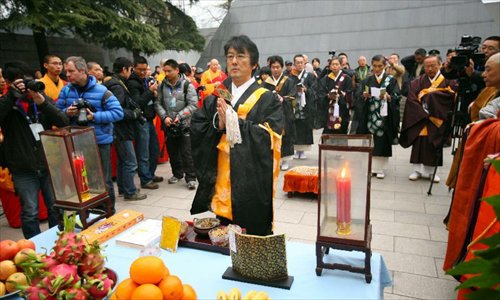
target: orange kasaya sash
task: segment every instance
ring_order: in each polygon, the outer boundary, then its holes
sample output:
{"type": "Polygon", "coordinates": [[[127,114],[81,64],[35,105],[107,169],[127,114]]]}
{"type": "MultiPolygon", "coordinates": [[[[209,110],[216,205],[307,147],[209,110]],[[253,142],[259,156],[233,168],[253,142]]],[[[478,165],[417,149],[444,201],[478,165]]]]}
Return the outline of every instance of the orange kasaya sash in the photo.
{"type": "MultiPolygon", "coordinates": [[[[229,143],[226,139],[226,134],[223,134],[217,146],[218,152],[217,173],[215,187],[215,192],[211,202],[211,210],[217,215],[233,221],[232,209],[231,188],[230,163],[230,147],[229,143]]],[[[259,127],[265,130],[269,133],[271,141],[271,148],[273,152],[273,200],[279,172],[279,168],[281,155],[281,136],[273,131],[267,122],[263,124],[259,124],[259,127]]],[[[254,106],[260,99],[263,93],[264,93],[268,90],[261,87],[252,93],[248,99],[244,103],[239,106],[237,113],[239,118],[245,120],[248,114],[254,106]]],[[[244,143],[250,141],[242,141],[244,143]]]]}
{"type": "MultiPolygon", "coordinates": [[[[445,78],[442,74],[440,74],[437,79],[433,82],[429,88],[424,89],[419,92],[418,96],[418,100],[421,104],[422,102],[422,98],[427,94],[439,91],[446,91],[453,95],[455,95],[455,91],[452,90],[450,86],[448,86],[444,88],[438,88],[438,86],[442,83],[445,78]]],[[[445,120],[431,116],[429,116],[429,120],[437,127],[441,127],[445,120]]],[[[427,125],[422,128],[422,129],[419,135],[420,136],[427,136],[428,134],[428,130],[427,125]]]]}

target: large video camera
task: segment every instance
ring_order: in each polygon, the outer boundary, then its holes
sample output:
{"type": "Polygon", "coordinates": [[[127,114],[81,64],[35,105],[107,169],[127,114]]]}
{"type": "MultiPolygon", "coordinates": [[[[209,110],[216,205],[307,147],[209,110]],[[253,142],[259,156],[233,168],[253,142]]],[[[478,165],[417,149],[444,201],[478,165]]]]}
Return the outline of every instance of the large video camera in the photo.
{"type": "Polygon", "coordinates": [[[334,57],[336,53],[336,50],[331,50],[333,51],[329,51],[328,54],[332,57],[334,57]]]}
{"type": "Polygon", "coordinates": [[[79,98],[73,105],[78,109],[77,118],[77,124],[80,126],[87,126],[88,124],[88,116],[87,108],[93,113],[97,112],[97,109],[88,101],[82,98],[79,98]]]}
{"type": "Polygon", "coordinates": [[[479,53],[478,49],[481,43],[481,37],[476,36],[472,37],[468,35],[463,35],[461,39],[460,45],[454,49],[458,56],[452,57],[450,64],[453,69],[459,71],[470,64],[470,60],[474,61],[474,66],[483,66],[485,57],[483,53],[479,53]]]}

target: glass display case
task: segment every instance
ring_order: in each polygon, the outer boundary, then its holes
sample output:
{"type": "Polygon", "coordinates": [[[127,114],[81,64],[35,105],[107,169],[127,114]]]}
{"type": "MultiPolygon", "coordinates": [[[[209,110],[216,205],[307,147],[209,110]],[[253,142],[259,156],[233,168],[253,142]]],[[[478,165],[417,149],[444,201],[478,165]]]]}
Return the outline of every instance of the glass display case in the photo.
{"type": "Polygon", "coordinates": [[[319,147],[319,180],[317,239],[316,247],[317,261],[316,275],[321,275],[323,268],[347,270],[353,272],[364,273],[367,282],[371,282],[370,259],[371,255],[370,244],[371,239],[370,206],[371,158],[372,158],[373,142],[371,135],[322,135],[319,147]],[[366,257],[364,268],[338,264],[324,263],[324,256],[329,254],[329,248],[351,251],[355,250],[365,252],[366,257]]]}
{"type": "Polygon", "coordinates": [[[94,127],[73,127],[71,126],[55,130],[49,130],[41,132],[40,135],[46,161],[48,167],[55,199],[55,203],[56,207],[66,210],[78,211],[85,227],[88,215],[87,210],[91,209],[98,206],[106,207],[105,213],[111,212],[111,206],[108,193],[105,184],[99,151],[96,140],[94,127]]]}

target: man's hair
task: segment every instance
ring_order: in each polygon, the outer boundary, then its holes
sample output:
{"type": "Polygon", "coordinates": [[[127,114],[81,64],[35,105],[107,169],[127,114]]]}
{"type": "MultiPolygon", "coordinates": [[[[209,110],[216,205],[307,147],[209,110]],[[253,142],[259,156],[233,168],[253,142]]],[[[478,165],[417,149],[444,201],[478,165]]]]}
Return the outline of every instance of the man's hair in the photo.
{"type": "Polygon", "coordinates": [[[168,59],[164,64],[164,66],[168,66],[167,65],[175,69],[179,68],[179,65],[177,61],[173,59],[168,59]]]}
{"type": "Polygon", "coordinates": [[[50,59],[55,57],[58,58],[59,58],[58,56],[51,54],[47,55],[44,57],[43,63],[49,63],[49,61],[50,59]]]}
{"type": "Polygon", "coordinates": [[[273,55],[268,58],[269,62],[269,66],[273,65],[271,64],[279,63],[282,68],[283,68],[284,64],[283,59],[281,56],[277,55],[273,55]]]}
{"type": "Polygon", "coordinates": [[[147,65],[148,63],[146,58],[142,56],[138,56],[134,58],[134,67],[135,67],[139,64],[145,64],[147,65]]]}
{"type": "Polygon", "coordinates": [[[425,49],[421,48],[417,48],[419,49],[415,50],[414,55],[418,55],[423,56],[425,57],[427,53],[425,49]]]}
{"type": "Polygon", "coordinates": [[[271,70],[269,67],[265,66],[261,68],[260,69],[260,74],[266,74],[270,76],[272,75],[271,70]]]}
{"type": "Polygon", "coordinates": [[[12,82],[17,79],[22,78],[28,75],[33,77],[33,71],[29,65],[23,61],[11,61],[13,62],[9,62],[5,63],[2,73],[3,77],[10,82],[12,82]]]}
{"type": "Polygon", "coordinates": [[[438,61],[439,65],[440,64],[442,63],[442,59],[441,59],[440,55],[436,54],[429,54],[431,55],[427,55],[424,59],[424,61],[430,58],[432,58],[436,57],[438,61]]]}
{"type": "Polygon", "coordinates": [[[392,53],[391,56],[394,55],[398,57],[399,60],[400,57],[398,53],[392,53]]]}
{"type": "Polygon", "coordinates": [[[191,67],[186,63],[182,63],[178,66],[181,74],[185,74],[186,76],[190,76],[192,73],[191,67]]]}
{"type": "Polygon", "coordinates": [[[119,57],[117,58],[116,58],[113,64],[113,73],[119,74],[125,67],[127,69],[133,66],[133,64],[131,60],[125,57],[119,57]]]}
{"type": "Polygon", "coordinates": [[[348,56],[346,53],[342,52],[341,52],[336,56],[340,57],[341,56],[346,56],[344,57],[348,58],[348,56]]]}
{"type": "Polygon", "coordinates": [[[224,53],[226,56],[230,48],[234,48],[238,53],[244,53],[246,49],[250,56],[250,62],[252,66],[257,65],[259,60],[259,52],[257,47],[255,43],[251,41],[249,37],[245,35],[241,35],[239,36],[233,36],[224,46],[224,53]]]}
{"type": "Polygon", "coordinates": [[[80,71],[80,70],[84,70],[87,74],[88,70],[87,65],[85,60],[83,57],[79,56],[70,56],[65,60],[65,64],[67,64],[70,62],[72,62],[75,66],[76,69],[80,71]]]}
{"type": "Polygon", "coordinates": [[[492,36],[485,38],[483,41],[483,42],[487,40],[492,40],[498,42],[500,45],[500,36],[492,36]]]}
{"type": "Polygon", "coordinates": [[[456,54],[456,50],[454,49],[449,48],[446,53],[447,56],[451,53],[455,52],[456,54]]]}
{"type": "Polygon", "coordinates": [[[336,60],[340,63],[338,64],[341,64],[340,58],[336,56],[334,56],[329,59],[329,63],[328,66],[330,66],[331,62],[335,60],[336,60]]]}
{"type": "Polygon", "coordinates": [[[385,62],[385,57],[383,55],[379,54],[374,56],[373,55],[371,62],[372,60],[372,64],[374,61],[381,62],[385,62]]]}
{"type": "Polygon", "coordinates": [[[313,58],[312,61],[313,64],[316,60],[317,61],[319,65],[321,63],[319,58],[313,58]]]}
{"type": "Polygon", "coordinates": [[[87,69],[90,70],[95,66],[100,64],[94,61],[90,61],[88,62],[87,63],[87,69]]]}
{"type": "Polygon", "coordinates": [[[296,58],[303,58],[304,60],[304,58],[303,54],[296,54],[293,58],[293,62],[295,62],[296,58]]]}

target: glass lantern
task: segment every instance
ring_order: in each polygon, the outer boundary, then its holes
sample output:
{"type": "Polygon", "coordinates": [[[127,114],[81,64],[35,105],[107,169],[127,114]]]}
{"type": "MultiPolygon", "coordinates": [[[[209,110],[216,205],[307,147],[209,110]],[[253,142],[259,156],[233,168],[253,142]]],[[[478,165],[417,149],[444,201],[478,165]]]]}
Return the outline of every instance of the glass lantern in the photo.
{"type": "MultiPolygon", "coordinates": [[[[111,202],[105,184],[99,151],[96,143],[95,130],[93,127],[75,127],[71,126],[59,129],[44,131],[40,133],[41,140],[51,179],[51,183],[55,198],[55,206],[64,210],[71,210],[79,212],[84,228],[95,222],[87,224],[88,210],[104,204],[106,208],[105,213],[111,215],[111,202]]],[[[100,217],[93,221],[101,219],[100,217]]]]}
{"type": "Polygon", "coordinates": [[[316,245],[317,265],[316,272],[319,277],[324,269],[338,269],[365,274],[365,282],[371,282],[371,274],[370,261],[371,253],[370,244],[371,240],[370,205],[371,163],[373,145],[372,135],[322,135],[319,147],[319,181],[317,239],[316,245]],[[351,251],[355,250],[365,252],[365,267],[363,268],[342,264],[331,264],[323,262],[325,255],[329,254],[329,248],[351,251]]]}

